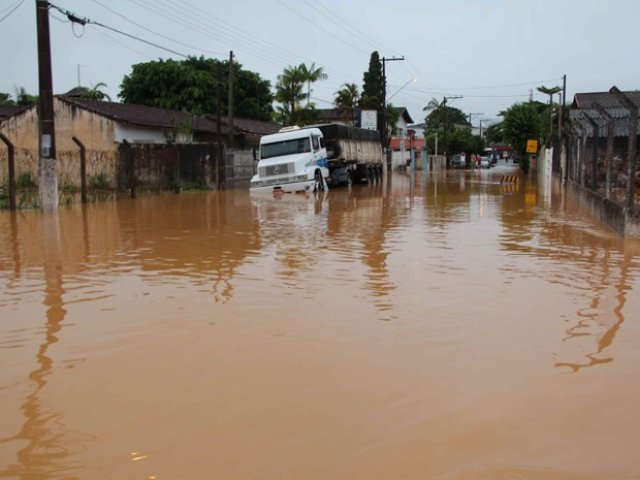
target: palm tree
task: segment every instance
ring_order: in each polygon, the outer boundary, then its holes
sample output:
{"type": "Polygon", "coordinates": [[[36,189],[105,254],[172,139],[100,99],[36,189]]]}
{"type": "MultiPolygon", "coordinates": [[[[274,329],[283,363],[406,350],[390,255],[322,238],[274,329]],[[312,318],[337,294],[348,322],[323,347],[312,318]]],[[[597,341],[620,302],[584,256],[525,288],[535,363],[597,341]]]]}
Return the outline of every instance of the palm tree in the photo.
{"type": "Polygon", "coordinates": [[[355,123],[355,117],[356,109],[359,99],[359,93],[357,85],[353,83],[345,83],[340,90],[335,93],[335,98],[334,103],[336,107],[341,113],[346,123],[353,126],[355,123]]]}
{"type": "Polygon", "coordinates": [[[308,67],[304,63],[299,66],[301,74],[303,75],[304,80],[307,84],[307,107],[310,103],[311,91],[311,84],[316,82],[320,80],[325,80],[329,77],[324,71],[322,67],[316,67],[314,62],[308,67]]]}
{"type": "Polygon", "coordinates": [[[283,115],[283,122],[287,125],[294,125],[296,121],[296,111],[299,110],[299,103],[307,96],[302,91],[306,78],[303,74],[301,66],[292,67],[288,66],[278,78],[276,86],[276,91],[275,100],[284,105],[280,110],[283,115]]]}
{"type": "Polygon", "coordinates": [[[81,96],[83,99],[103,101],[106,99],[108,101],[112,101],[109,95],[101,91],[100,88],[108,86],[104,83],[100,82],[94,86],[90,89],[85,89],[81,96]]]}
{"type": "Polygon", "coordinates": [[[440,101],[437,100],[439,99],[434,98],[433,97],[423,109],[423,111],[427,112],[428,111],[430,112],[436,110],[442,106],[440,101]]]}

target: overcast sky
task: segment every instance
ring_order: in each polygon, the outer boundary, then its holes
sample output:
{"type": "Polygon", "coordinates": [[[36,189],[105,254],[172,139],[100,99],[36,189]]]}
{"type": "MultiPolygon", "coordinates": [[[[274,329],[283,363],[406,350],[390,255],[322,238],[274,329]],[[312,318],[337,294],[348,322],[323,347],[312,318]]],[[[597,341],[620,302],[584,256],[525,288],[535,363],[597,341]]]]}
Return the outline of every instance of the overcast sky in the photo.
{"type": "MultiPolygon", "coordinates": [[[[407,0],[403,1],[355,0],[53,0],[53,4],[91,20],[173,50],[168,52],[95,25],[71,25],[60,12],[53,11],[50,19],[54,91],[61,94],[78,85],[78,70],[81,84],[90,87],[102,81],[109,86],[104,90],[116,101],[123,76],[130,73],[132,65],[160,58],[182,59],[181,54],[227,59],[231,49],[245,69],[255,71],[274,85],[278,74],[288,65],[313,62],[323,67],[330,78],[315,85],[312,96],[319,108],[329,108],[337,90],[346,82],[355,83],[361,88],[363,73],[367,69],[371,52],[377,50],[381,57],[404,56],[405,60],[387,63],[388,95],[395,106],[405,106],[416,123],[425,118],[422,109],[432,97],[463,95],[450,103],[473,116],[474,126],[480,118],[496,120],[498,112],[514,103],[527,100],[532,90],[534,98],[545,101],[549,98],[536,92],[536,86],[560,86],[563,73],[567,75],[567,102],[578,92],[604,91],[615,85],[624,90],[640,89],[640,65],[638,61],[640,0],[407,0]]],[[[0,92],[13,94],[16,87],[24,86],[29,93],[38,94],[35,0],[0,0],[0,92]]]]}

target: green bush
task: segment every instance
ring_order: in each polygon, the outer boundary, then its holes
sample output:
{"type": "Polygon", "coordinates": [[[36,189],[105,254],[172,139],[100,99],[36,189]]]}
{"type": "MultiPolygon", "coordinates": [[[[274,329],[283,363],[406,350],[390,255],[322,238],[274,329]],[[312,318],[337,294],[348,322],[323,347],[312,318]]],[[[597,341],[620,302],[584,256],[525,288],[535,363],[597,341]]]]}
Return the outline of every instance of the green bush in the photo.
{"type": "Polygon", "coordinates": [[[22,172],[16,180],[16,188],[21,189],[31,189],[36,187],[36,184],[31,173],[29,172],[22,172]]]}
{"type": "Polygon", "coordinates": [[[110,188],[110,186],[106,174],[102,173],[89,177],[89,188],[96,190],[106,190],[110,188]]]}

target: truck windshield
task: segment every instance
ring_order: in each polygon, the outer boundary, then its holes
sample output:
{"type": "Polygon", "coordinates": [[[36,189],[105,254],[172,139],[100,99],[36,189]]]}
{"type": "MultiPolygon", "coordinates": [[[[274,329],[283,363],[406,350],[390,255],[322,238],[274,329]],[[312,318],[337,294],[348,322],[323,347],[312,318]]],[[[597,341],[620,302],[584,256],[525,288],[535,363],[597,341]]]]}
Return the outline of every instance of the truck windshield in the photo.
{"type": "Polygon", "coordinates": [[[283,156],[308,152],[311,151],[309,138],[308,137],[302,138],[277,142],[264,144],[261,145],[261,159],[266,159],[279,156],[283,156]]]}

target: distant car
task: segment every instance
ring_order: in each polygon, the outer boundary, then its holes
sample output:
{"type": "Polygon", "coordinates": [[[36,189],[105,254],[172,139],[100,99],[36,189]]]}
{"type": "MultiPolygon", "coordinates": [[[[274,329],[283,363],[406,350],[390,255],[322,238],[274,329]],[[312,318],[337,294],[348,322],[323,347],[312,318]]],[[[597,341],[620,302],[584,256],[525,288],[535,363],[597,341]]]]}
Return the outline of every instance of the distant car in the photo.
{"type": "Polygon", "coordinates": [[[481,156],[480,159],[480,168],[490,168],[491,164],[490,158],[486,156],[481,156]]]}
{"type": "Polygon", "coordinates": [[[464,154],[457,154],[452,157],[451,164],[451,168],[466,168],[466,155],[464,154]]]}

